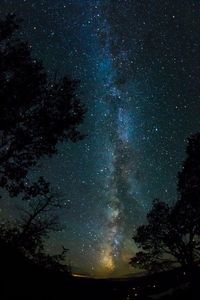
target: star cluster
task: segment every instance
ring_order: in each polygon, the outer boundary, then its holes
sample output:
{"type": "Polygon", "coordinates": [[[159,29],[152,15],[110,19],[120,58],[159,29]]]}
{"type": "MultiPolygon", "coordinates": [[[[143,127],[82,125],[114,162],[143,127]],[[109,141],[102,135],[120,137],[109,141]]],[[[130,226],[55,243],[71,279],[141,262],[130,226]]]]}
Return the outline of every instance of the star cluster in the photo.
{"type": "MultiPolygon", "coordinates": [[[[172,203],[176,196],[176,176],[184,156],[185,141],[189,135],[199,130],[200,96],[199,87],[200,75],[200,4],[194,0],[163,0],[159,1],[147,0],[138,1],[126,0],[45,0],[1,0],[0,17],[4,16],[9,12],[14,12],[24,19],[19,33],[21,38],[28,41],[35,57],[42,60],[50,76],[68,74],[72,77],[80,80],[80,89],[76,92],[88,108],[82,131],[89,134],[84,140],[76,144],[66,143],[58,146],[58,155],[50,159],[42,159],[39,169],[33,170],[31,176],[45,175],[64,196],[64,204],[71,209],[59,214],[64,229],[52,235],[48,243],[48,251],[53,252],[58,250],[61,243],[70,249],[68,260],[72,262],[74,272],[80,272],[96,276],[118,276],[134,271],[129,268],[128,261],[137,249],[131,240],[135,227],[145,221],[145,215],[151,205],[152,199],[157,197],[172,203]]],[[[2,209],[11,213],[9,205],[4,204],[2,209]]]]}

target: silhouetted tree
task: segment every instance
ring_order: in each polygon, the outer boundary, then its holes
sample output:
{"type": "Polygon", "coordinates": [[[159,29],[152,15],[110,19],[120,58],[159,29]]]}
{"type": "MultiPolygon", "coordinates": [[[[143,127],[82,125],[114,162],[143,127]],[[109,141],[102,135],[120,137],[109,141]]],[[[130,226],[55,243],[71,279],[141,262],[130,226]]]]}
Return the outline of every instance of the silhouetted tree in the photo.
{"type": "Polygon", "coordinates": [[[132,266],[136,266],[143,269],[146,269],[151,272],[161,270],[166,267],[170,267],[172,263],[173,265],[178,259],[180,253],[181,255],[181,250],[173,245],[177,242],[173,240],[175,233],[175,229],[174,229],[170,219],[171,208],[165,203],[158,200],[153,201],[153,206],[151,210],[147,215],[147,225],[143,225],[138,227],[135,235],[133,238],[136,243],[141,251],[137,252],[135,257],[131,259],[130,263],[132,266]]]}
{"type": "Polygon", "coordinates": [[[35,166],[41,156],[46,155],[50,156],[57,152],[56,148],[57,142],[62,142],[68,140],[75,142],[83,137],[77,129],[78,125],[82,122],[85,113],[85,109],[76,96],[77,82],[66,77],[59,80],[49,81],[41,62],[32,58],[30,46],[26,43],[21,41],[16,37],[15,33],[19,26],[19,22],[14,15],[10,14],[5,20],[0,20],[0,187],[5,189],[9,192],[10,196],[15,196],[24,191],[25,187],[24,180],[30,167],[35,166]]]}
{"type": "Polygon", "coordinates": [[[44,267],[49,270],[60,272],[64,272],[70,274],[70,276],[72,272],[71,268],[71,265],[67,264],[66,261],[66,254],[69,250],[70,249],[65,249],[63,246],[62,249],[60,253],[58,254],[50,255],[46,253],[42,252],[40,252],[36,255],[34,259],[35,263],[44,267]]]}
{"type": "Polygon", "coordinates": [[[199,155],[200,151],[200,134],[197,134],[188,139],[187,154],[186,160],[184,161],[182,170],[178,175],[178,201],[172,206],[170,206],[164,202],[157,200],[153,201],[153,206],[151,210],[147,215],[147,224],[139,227],[133,239],[141,250],[131,259],[130,264],[151,271],[169,268],[179,265],[190,270],[194,269],[200,262],[200,208],[199,200],[200,182],[200,159],[199,155]]]}
{"type": "Polygon", "coordinates": [[[182,171],[178,175],[178,183],[177,187],[178,193],[178,200],[175,205],[173,212],[174,218],[178,215],[177,223],[181,229],[182,234],[184,234],[187,240],[188,244],[185,250],[188,259],[188,263],[192,266],[195,266],[200,260],[200,155],[199,157],[200,149],[200,132],[191,136],[188,140],[186,151],[186,158],[183,164],[182,171]]]}
{"type": "Polygon", "coordinates": [[[53,192],[50,184],[45,181],[43,177],[39,177],[38,181],[27,187],[26,188],[23,199],[26,199],[26,208],[20,207],[20,216],[14,223],[8,222],[1,224],[0,229],[0,242],[11,246],[21,251],[27,257],[36,263],[48,268],[64,271],[69,271],[69,267],[66,265],[65,256],[68,249],[63,248],[60,254],[52,255],[47,254],[45,250],[45,241],[49,238],[49,234],[55,231],[61,230],[61,228],[58,216],[58,210],[63,209],[62,201],[59,200],[59,195],[53,192]]]}
{"type": "Polygon", "coordinates": [[[28,207],[23,209],[21,207],[21,216],[18,222],[19,234],[16,238],[15,244],[19,247],[23,247],[28,253],[34,256],[44,250],[44,239],[47,238],[50,232],[59,230],[60,226],[58,216],[58,209],[61,209],[63,206],[61,201],[59,195],[54,193],[49,183],[45,181],[43,177],[40,177],[38,181],[30,186],[26,188],[24,197],[29,203],[28,207]]]}
{"type": "Polygon", "coordinates": [[[44,155],[51,156],[57,152],[56,144],[69,140],[76,142],[84,137],[78,129],[84,118],[85,108],[80,102],[76,93],[78,82],[67,77],[59,79],[49,80],[41,62],[31,57],[31,46],[17,37],[20,21],[14,14],[10,14],[4,20],[0,20],[0,188],[6,190],[11,197],[19,196],[23,199],[25,208],[21,208],[21,216],[18,220],[11,223],[1,223],[0,230],[0,243],[3,249],[4,245],[15,249],[22,250],[25,255],[40,264],[59,269],[66,270],[67,266],[63,265],[66,250],[56,255],[48,255],[44,250],[45,241],[49,236],[50,232],[60,229],[59,221],[57,212],[62,206],[60,199],[53,191],[49,183],[41,176],[35,183],[29,181],[27,175],[30,168],[37,165],[38,160],[44,155]]]}
{"type": "Polygon", "coordinates": [[[182,170],[178,175],[178,198],[182,200],[181,201],[189,203],[192,207],[193,206],[196,210],[198,214],[200,211],[200,201],[199,197],[200,193],[200,154],[199,156],[200,150],[200,133],[197,133],[189,138],[188,141],[186,152],[187,157],[183,164],[182,170]]]}

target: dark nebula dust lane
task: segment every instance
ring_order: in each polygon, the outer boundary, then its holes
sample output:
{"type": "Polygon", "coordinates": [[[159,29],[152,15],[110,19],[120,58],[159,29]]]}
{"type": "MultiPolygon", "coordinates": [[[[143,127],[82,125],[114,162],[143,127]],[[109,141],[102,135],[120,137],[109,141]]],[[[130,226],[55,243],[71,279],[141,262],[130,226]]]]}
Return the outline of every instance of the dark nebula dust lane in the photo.
{"type": "MultiPolygon", "coordinates": [[[[131,238],[136,227],[143,222],[154,198],[160,198],[170,203],[176,199],[176,175],[184,158],[185,143],[188,136],[199,130],[200,94],[198,83],[200,78],[200,5],[197,1],[175,0],[148,1],[118,0],[48,0],[44,1],[24,0],[1,0],[0,17],[9,12],[14,12],[24,19],[20,32],[20,37],[29,41],[33,50],[33,55],[42,60],[51,77],[56,72],[61,75],[65,73],[81,81],[78,93],[88,110],[82,130],[88,134],[87,138],[76,144],[65,143],[58,146],[59,151],[57,157],[42,160],[40,169],[35,170],[30,176],[45,175],[64,196],[64,202],[71,207],[66,213],[61,213],[60,218],[64,226],[62,231],[53,235],[48,243],[48,250],[53,253],[63,244],[70,249],[69,256],[75,272],[105,277],[122,275],[138,271],[129,268],[128,261],[136,250],[131,238]]],[[[1,212],[5,216],[11,214],[11,207],[5,203],[1,212]]]]}

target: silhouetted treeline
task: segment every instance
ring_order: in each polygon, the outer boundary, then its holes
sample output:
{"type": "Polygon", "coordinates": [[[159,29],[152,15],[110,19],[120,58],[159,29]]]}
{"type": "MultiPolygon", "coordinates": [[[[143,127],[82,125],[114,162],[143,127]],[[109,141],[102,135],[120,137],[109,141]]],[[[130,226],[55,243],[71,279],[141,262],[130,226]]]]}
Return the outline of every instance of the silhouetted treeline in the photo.
{"type": "Polygon", "coordinates": [[[77,82],[66,77],[60,79],[55,81],[49,80],[41,62],[31,57],[31,49],[28,43],[23,42],[16,37],[15,32],[19,26],[19,22],[14,15],[8,15],[6,19],[0,21],[0,133],[1,137],[0,158],[0,187],[5,189],[9,192],[10,196],[15,196],[24,191],[25,185],[25,180],[28,170],[37,164],[39,158],[45,155],[51,156],[57,152],[56,147],[58,142],[70,140],[74,142],[84,137],[78,129],[78,125],[82,122],[85,112],[85,108],[80,102],[76,95],[77,82]]]}
{"type": "Polygon", "coordinates": [[[198,269],[200,262],[200,189],[200,132],[188,138],[186,153],[186,158],[183,164],[181,172],[178,173],[177,180],[177,187],[178,195],[177,200],[174,205],[170,205],[157,199],[153,203],[152,209],[147,215],[147,224],[139,227],[136,232],[133,238],[136,243],[141,250],[131,259],[130,264],[152,272],[174,268],[180,266],[187,272],[191,273],[192,279],[196,282],[198,269]]]}
{"type": "Polygon", "coordinates": [[[68,275],[71,271],[65,260],[67,249],[63,246],[60,254],[52,255],[46,253],[45,242],[51,232],[61,228],[58,216],[63,200],[43,177],[40,177],[33,183],[27,173],[38,164],[38,160],[44,156],[51,156],[57,153],[56,145],[60,142],[70,141],[74,142],[83,139],[84,135],[80,133],[78,127],[83,121],[86,110],[84,106],[77,97],[78,82],[67,77],[52,80],[48,78],[47,74],[41,62],[32,57],[30,45],[19,39],[17,33],[21,21],[13,14],[9,14],[4,20],[0,20],[0,177],[1,201],[6,201],[3,197],[6,191],[10,198],[18,197],[22,202],[19,217],[11,223],[0,219],[0,255],[1,259],[0,270],[1,275],[4,279],[4,286],[12,285],[15,281],[22,284],[16,288],[23,289],[23,285],[29,284],[33,287],[35,281],[42,281],[44,275],[51,279],[51,272],[68,275]]]}

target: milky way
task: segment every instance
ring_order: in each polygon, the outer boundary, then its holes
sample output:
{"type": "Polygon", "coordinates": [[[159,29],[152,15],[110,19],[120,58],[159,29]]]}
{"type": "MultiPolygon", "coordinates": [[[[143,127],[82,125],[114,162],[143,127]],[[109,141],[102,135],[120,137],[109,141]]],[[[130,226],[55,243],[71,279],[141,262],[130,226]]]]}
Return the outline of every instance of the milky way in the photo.
{"type": "MultiPolygon", "coordinates": [[[[112,39],[108,20],[107,20],[100,4],[98,5],[99,13],[99,20],[98,35],[100,42],[100,46],[102,50],[102,55],[100,62],[100,65],[102,61],[107,72],[102,90],[105,90],[105,94],[102,100],[105,102],[105,106],[107,106],[107,112],[105,115],[105,123],[107,122],[109,129],[107,133],[108,134],[109,146],[107,149],[110,153],[110,177],[107,173],[107,193],[104,195],[107,200],[107,206],[106,219],[104,227],[104,235],[101,246],[100,268],[109,273],[113,272],[120,267],[122,245],[124,241],[126,222],[125,206],[133,204],[136,200],[133,195],[135,170],[137,167],[134,156],[133,141],[131,142],[133,126],[130,121],[134,119],[128,108],[129,101],[127,92],[121,91],[117,83],[117,77],[114,64],[116,57],[112,54],[111,47],[111,41],[112,39]]],[[[134,225],[139,220],[134,219],[134,225]]],[[[125,57],[127,53],[123,52],[123,57],[125,57]]]]}
{"type": "MultiPolygon", "coordinates": [[[[184,158],[184,150],[187,137],[199,129],[200,99],[199,85],[200,77],[200,4],[194,0],[163,0],[159,1],[147,0],[136,1],[132,0],[21,0],[1,0],[0,16],[15,11],[24,21],[19,33],[21,39],[29,40],[34,57],[41,59],[50,76],[68,74],[72,77],[80,80],[79,96],[88,109],[84,124],[81,129],[87,136],[84,140],[76,144],[66,143],[58,146],[58,155],[50,159],[42,159],[39,167],[30,173],[30,178],[45,175],[55,188],[64,194],[64,202],[69,210],[60,212],[60,219],[64,229],[51,236],[46,249],[51,253],[57,252],[62,244],[70,249],[67,259],[72,262],[73,271],[96,276],[118,276],[137,271],[129,267],[128,260],[137,250],[131,239],[136,226],[145,221],[145,215],[151,206],[153,198],[160,198],[170,203],[174,201],[176,196],[176,175],[184,158]]],[[[12,205],[8,200],[2,201],[1,214],[6,217],[16,217],[12,205]]]]}

